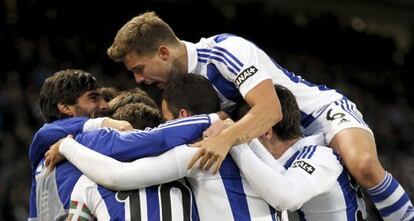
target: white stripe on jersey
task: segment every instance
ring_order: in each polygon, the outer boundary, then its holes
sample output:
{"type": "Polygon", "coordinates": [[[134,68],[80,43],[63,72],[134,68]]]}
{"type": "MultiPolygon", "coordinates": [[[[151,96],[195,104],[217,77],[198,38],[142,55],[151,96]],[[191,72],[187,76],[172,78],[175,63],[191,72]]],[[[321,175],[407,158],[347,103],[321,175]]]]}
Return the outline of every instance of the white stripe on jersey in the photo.
{"type": "Polygon", "coordinates": [[[199,116],[193,116],[190,118],[182,118],[174,120],[169,121],[158,126],[160,127],[157,128],[165,128],[168,126],[178,126],[191,124],[204,123],[209,123],[210,121],[210,117],[206,115],[203,115],[199,116]]]}
{"type": "Polygon", "coordinates": [[[141,219],[143,221],[148,221],[147,207],[147,203],[146,190],[145,188],[141,188],[140,190],[139,188],[140,205],[141,213],[142,214],[141,219]]]}

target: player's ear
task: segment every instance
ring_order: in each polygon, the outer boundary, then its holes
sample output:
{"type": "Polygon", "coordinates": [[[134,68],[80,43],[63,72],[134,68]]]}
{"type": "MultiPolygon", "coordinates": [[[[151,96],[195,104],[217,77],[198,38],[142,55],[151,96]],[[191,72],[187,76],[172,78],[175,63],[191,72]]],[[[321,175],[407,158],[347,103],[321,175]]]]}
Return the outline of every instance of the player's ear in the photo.
{"type": "Polygon", "coordinates": [[[58,103],[57,106],[58,110],[62,113],[68,116],[72,116],[74,115],[74,111],[72,107],[69,105],[64,104],[60,103],[58,103]]]}
{"type": "Polygon", "coordinates": [[[170,52],[168,47],[164,45],[160,45],[158,49],[158,54],[160,58],[164,61],[168,60],[170,55],[170,52]]]}
{"type": "Polygon", "coordinates": [[[273,136],[273,132],[272,128],[268,129],[261,137],[261,139],[267,141],[271,141],[271,140],[273,136]]]}
{"type": "Polygon", "coordinates": [[[179,118],[187,117],[191,116],[189,112],[190,111],[188,111],[185,109],[180,109],[179,114],[179,118]]]}

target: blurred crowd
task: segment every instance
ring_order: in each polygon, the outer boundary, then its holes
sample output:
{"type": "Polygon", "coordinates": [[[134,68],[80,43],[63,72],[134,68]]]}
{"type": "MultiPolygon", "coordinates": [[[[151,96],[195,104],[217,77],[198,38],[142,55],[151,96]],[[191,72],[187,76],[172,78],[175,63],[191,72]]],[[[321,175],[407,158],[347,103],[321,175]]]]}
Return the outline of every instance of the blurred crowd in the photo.
{"type": "MultiPolygon", "coordinates": [[[[295,23],[287,16],[265,15],[261,18],[247,17],[242,13],[230,19],[216,15],[212,21],[226,21],[218,25],[213,22],[201,28],[193,27],[186,29],[180,20],[167,13],[165,9],[158,13],[177,30],[177,35],[184,40],[195,41],[202,37],[221,32],[232,32],[252,40],[273,56],[278,63],[295,73],[316,84],[324,84],[343,93],[356,103],[374,132],[380,158],[383,164],[400,182],[414,200],[414,101],[408,74],[413,72],[413,52],[406,54],[404,62],[396,64],[392,57],[395,47],[391,40],[357,32],[338,23],[331,14],[322,18],[310,19],[307,28],[295,27],[295,23]],[[253,26],[258,22],[275,29],[274,36],[253,26]]],[[[38,106],[38,93],[45,79],[56,71],[67,68],[80,68],[94,74],[102,86],[113,86],[119,89],[136,87],[132,74],[127,73],[123,65],[114,63],[106,57],[105,52],[117,30],[128,18],[136,15],[138,9],[111,23],[109,17],[102,16],[98,21],[110,25],[105,30],[104,25],[100,23],[96,27],[90,22],[72,31],[75,26],[71,21],[83,21],[78,18],[65,18],[59,17],[59,5],[51,9],[32,1],[28,3],[38,7],[39,12],[31,12],[31,16],[42,15],[46,16],[46,22],[34,16],[34,24],[29,16],[18,19],[7,13],[7,7],[0,8],[4,15],[0,19],[1,62],[0,69],[0,220],[26,220],[30,187],[30,169],[27,152],[32,138],[35,132],[43,123],[38,106]]],[[[17,12],[28,12],[27,4],[16,9],[17,12]]],[[[237,9],[241,11],[257,7],[247,5],[237,9]]],[[[74,17],[88,13],[73,13],[74,17]]]]}

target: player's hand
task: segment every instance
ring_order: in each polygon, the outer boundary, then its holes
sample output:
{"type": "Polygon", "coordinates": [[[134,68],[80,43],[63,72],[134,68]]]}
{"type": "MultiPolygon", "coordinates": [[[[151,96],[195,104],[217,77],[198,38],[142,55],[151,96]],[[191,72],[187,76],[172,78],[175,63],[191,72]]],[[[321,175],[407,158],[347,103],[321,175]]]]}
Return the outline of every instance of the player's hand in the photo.
{"type": "Polygon", "coordinates": [[[229,114],[227,114],[227,113],[223,111],[219,111],[218,113],[217,111],[217,114],[221,120],[224,120],[230,118],[229,114]]]}
{"type": "Polygon", "coordinates": [[[233,125],[235,123],[229,118],[225,119],[227,120],[219,120],[215,122],[207,129],[203,132],[203,138],[212,137],[218,134],[225,129],[233,125]]]}
{"type": "Polygon", "coordinates": [[[189,169],[193,168],[197,161],[199,161],[199,169],[207,171],[211,169],[212,173],[216,174],[229,151],[231,147],[231,143],[223,136],[219,134],[218,136],[210,137],[196,143],[189,145],[200,148],[190,161],[187,167],[189,169]]]}
{"type": "Polygon", "coordinates": [[[59,148],[61,143],[66,139],[72,139],[73,137],[72,135],[68,135],[67,137],[61,139],[57,142],[51,146],[50,146],[49,150],[45,153],[45,164],[47,168],[47,176],[55,168],[58,163],[64,160],[65,160],[64,156],[59,153],[59,148]]]}
{"type": "Polygon", "coordinates": [[[119,130],[120,131],[124,131],[133,130],[133,129],[132,125],[128,122],[123,120],[117,120],[106,117],[102,122],[102,127],[107,127],[119,130]]]}

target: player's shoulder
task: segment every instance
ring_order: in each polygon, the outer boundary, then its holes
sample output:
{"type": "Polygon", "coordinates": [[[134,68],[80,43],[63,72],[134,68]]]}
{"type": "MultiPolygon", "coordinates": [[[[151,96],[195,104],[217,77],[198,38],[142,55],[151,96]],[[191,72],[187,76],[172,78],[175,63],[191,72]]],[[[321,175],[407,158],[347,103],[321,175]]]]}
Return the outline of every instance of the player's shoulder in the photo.
{"type": "Polygon", "coordinates": [[[325,146],[323,134],[317,134],[309,136],[303,138],[295,144],[294,148],[297,148],[298,152],[295,160],[315,161],[319,164],[331,164],[334,162],[339,161],[338,155],[334,152],[332,148],[325,146]]]}
{"type": "Polygon", "coordinates": [[[332,148],[323,145],[317,144],[309,144],[311,145],[306,145],[302,146],[301,150],[296,159],[296,160],[301,159],[308,159],[314,161],[314,160],[319,161],[321,161],[321,159],[330,159],[337,160],[338,156],[335,153],[332,148]]]}
{"type": "Polygon", "coordinates": [[[210,40],[214,45],[214,47],[237,51],[244,48],[245,47],[250,46],[253,44],[251,42],[244,38],[234,34],[224,33],[222,34],[218,34],[209,38],[209,42],[210,40]]]}

